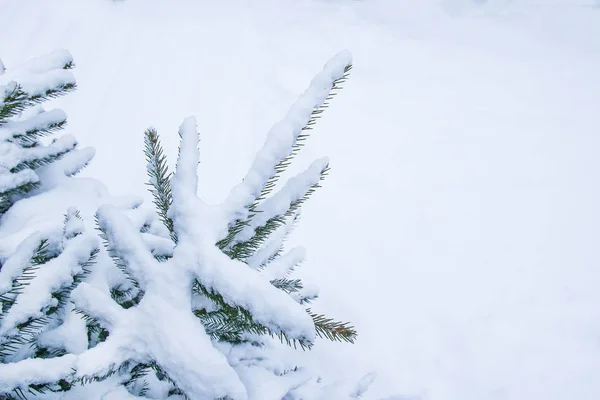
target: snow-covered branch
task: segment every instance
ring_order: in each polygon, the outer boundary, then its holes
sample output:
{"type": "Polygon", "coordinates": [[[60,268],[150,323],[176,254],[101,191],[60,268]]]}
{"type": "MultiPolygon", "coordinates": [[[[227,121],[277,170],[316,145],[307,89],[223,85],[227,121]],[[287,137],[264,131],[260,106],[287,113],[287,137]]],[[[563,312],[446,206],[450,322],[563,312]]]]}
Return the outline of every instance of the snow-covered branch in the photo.
{"type": "Polygon", "coordinates": [[[343,78],[352,62],[352,56],[347,50],[338,54],[329,61],[322,70],[312,81],[307,89],[299,98],[290,109],[284,119],[274,125],[269,132],[263,147],[259,150],[251,167],[241,183],[234,187],[223,206],[229,221],[247,218],[247,208],[261,196],[261,192],[271,177],[277,174],[276,167],[279,162],[287,157],[293,150],[294,146],[302,132],[313,116],[313,111],[319,109],[326,101],[334,85],[335,81],[343,78]]]}

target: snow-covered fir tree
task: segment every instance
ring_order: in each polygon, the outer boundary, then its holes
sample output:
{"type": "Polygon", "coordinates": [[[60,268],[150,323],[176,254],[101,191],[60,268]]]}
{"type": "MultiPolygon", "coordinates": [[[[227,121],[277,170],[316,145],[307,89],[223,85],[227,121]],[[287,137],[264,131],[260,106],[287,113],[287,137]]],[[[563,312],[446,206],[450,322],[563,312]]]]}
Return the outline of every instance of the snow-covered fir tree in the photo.
{"type": "MultiPolygon", "coordinates": [[[[150,187],[156,211],[151,214],[136,201],[108,201],[97,209],[94,221],[89,221],[66,199],[64,223],[61,227],[31,234],[4,257],[0,279],[0,398],[89,399],[126,399],[130,398],[295,400],[360,398],[374,377],[368,374],[359,382],[328,385],[294,362],[294,352],[310,349],[318,337],[352,343],[357,336],[353,327],[312,311],[309,307],[319,294],[295,275],[295,269],[305,258],[301,247],[284,251],[284,241],[297,220],[300,207],[313,194],[328,171],[328,159],[317,160],[304,171],[279,186],[278,181],[300,149],[310,130],[346,79],[351,67],[351,55],[344,51],[329,61],[281,122],[274,125],[245,178],[231,192],[224,204],[208,205],[198,197],[198,136],[195,118],[186,118],[179,128],[180,146],[176,169],[170,173],[157,131],[148,128],[144,136],[150,187]]],[[[23,111],[39,101],[26,84],[10,83],[7,87],[22,98],[23,106],[9,108],[13,98],[6,95],[2,110],[7,110],[0,130],[9,150],[27,159],[26,151],[55,148],[22,138],[32,131],[36,138],[64,126],[65,118],[50,120],[45,128],[19,117],[23,111]]],[[[65,168],[37,174],[38,169],[65,154],[44,150],[36,163],[27,163],[28,173],[22,181],[12,164],[4,166],[7,185],[3,199],[6,209],[43,187],[43,176],[70,174],[65,168]]],[[[48,75],[36,81],[48,98],[58,81],[48,75]]],[[[67,91],[75,85],[70,74],[68,84],[67,91]]],[[[73,65],[71,59],[60,68],[73,65]]]]}

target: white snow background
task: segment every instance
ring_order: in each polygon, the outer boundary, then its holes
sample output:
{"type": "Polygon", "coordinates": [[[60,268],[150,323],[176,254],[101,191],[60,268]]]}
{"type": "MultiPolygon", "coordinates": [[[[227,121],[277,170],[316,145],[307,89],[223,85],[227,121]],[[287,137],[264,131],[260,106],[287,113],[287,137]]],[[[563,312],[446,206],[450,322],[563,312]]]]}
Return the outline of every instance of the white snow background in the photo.
{"type": "Polygon", "coordinates": [[[591,400],[600,399],[600,158],[600,12],[596,0],[174,0],[0,0],[0,56],[8,68],[52,50],[66,48],[75,56],[78,91],[52,103],[68,112],[70,133],[84,146],[96,147],[96,157],[82,175],[100,178],[114,195],[144,195],[147,200],[142,134],[149,125],[157,128],[173,164],[177,153],[177,129],[185,116],[196,115],[201,135],[200,194],[209,202],[221,201],[243,176],[273,123],[279,120],[329,58],[343,48],[352,51],[355,65],[349,81],[317,126],[292,171],[297,172],[318,156],[329,155],[332,170],[324,185],[307,204],[291,243],[305,245],[309,259],[298,273],[319,286],[321,295],[314,309],[354,323],[360,334],[356,345],[319,343],[312,352],[301,355],[327,378],[359,378],[372,369],[379,374],[367,398],[403,394],[402,399],[461,400],[545,399],[591,400]]]}

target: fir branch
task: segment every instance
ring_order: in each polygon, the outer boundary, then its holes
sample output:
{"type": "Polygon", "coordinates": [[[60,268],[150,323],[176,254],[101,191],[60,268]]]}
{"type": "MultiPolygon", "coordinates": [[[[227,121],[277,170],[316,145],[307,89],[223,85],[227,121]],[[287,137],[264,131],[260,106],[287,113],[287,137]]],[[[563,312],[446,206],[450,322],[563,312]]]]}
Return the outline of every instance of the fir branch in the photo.
{"type": "Polygon", "coordinates": [[[76,147],[74,146],[67,149],[59,151],[58,152],[44,157],[31,160],[24,161],[18,164],[9,170],[11,173],[15,173],[25,169],[30,169],[34,170],[50,164],[61,159],[63,156],[73,150],[76,147]]]}
{"type": "Polygon", "coordinates": [[[0,126],[8,121],[8,119],[19,114],[29,107],[28,96],[16,82],[12,82],[10,88],[5,88],[4,96],[0,102],[0,126]]]}
{"type": "Polygon", "coordinates": [[[284,234],[281,240],[279,248],[272,254],[262,263],[258,267],[259,269],[264,268],[265,265],[273,261],[282,255],[285,244],[291,233],[295,227],[298,223],[300,218],[300,212],[298,209],[294,214],[289,224],[291,225],[284,234]]]}
{"type": "MultiPolygon", "coordinates": [[[[0,322],[10,309],[16,302],[23,290],[35,277],[36,272],[41,266],[52,258],[49,249],[49,243],[48,239],[41,239],[39,244],[32,255],[29,263],[30,265],[23,270],[20,277],[14,280],[10,291],[0,295],[0,302],[2,306],[0,314],[0,322]]],[[[0,349],[0,356],[2,352],[0,349]]]]}
{"type": "MultiPolygon", "coordinates": [[[[246,220],[236,220],[228,229],[228,233],[226,237],[217,242],[217,247],[227,253],[227,247],[234,241],[236,237],[244,228],[250,224],[250,219],[246,220]]],[[[229,254],[228,254],[231,258],[235,257],[229,254]]]]}
{"type": "Polygon", "coordinates": [[[91,268],[96,262],[97,257],[100,251],[99,249],[94,249],[90,254],[88,258],[85,262],[80,264],[81,272],[72,276],[73,280],[71,285],[62,288],[58,291],[52,294],[58,301],[57,306],[53,309],[48,310],[48,314],[54,313],[61,309],[64,309],[69,302],[70,296],[73,290],[92,272],[91,268]]]}
{"type": "Polygon", "coordinates": [[[197,310],[193,313],[199,318],[207,333],[212,339],[232,343],[240,343],[243,334],[248,333],[253,333],[259,335],[269,334],[268,329],[261,325],[254,322],[249,314],[245,313],[242,308],[225,308],[215,311],[208,312],[205,310],[197,310]]]}
{"type": "Polygon", "coordinates": [[[347,81],[353,64],[348,64],[344,69],[343,75],[334,81],[328,95],[323,103],[317,106],[312,112],[308,120],[295,139],[288,154],[274,165],[272,174],[262,187],[259,195],[248,207],[249,214],[247,220],[236,220],[229,226],[227,236],[218,243],[219,248],[224,249],[233,242],[235,237],[252,218],[256,215],[258,206],[270,194],[277,184],[281,176],[291,164],[293,159],[304,146],[310,130],[312,130],[318,119],[320,119],[323,113],[329,106],[332,99],[336,96],[338,91],[342,89],[342,84],[347,81]]]}
{"type": "Polygon", "coordinates": [[[281,279],[276,279],[271,281],[271,284],[281,290],[289,294],[300,291],[303,287],[302,283],[300,279],[291,279],[293,280],[283,278],[281,279]]]}
{"type": "Polygon", "coordinates": [[[202,294],[215,303],[219,308],[217,311],[195,310],[194,313],[201,321],[204,326],[207,333],[214,339],[237,343],[241,339],[241,335],[245,332],[251,332],[259,335],[268,333],[268,329],[254,321],[250,312],[238,306],[232,306],[227,303],[220,294],[206,288],[197,280],[194,285],[194,292],[202,294]]]}
{"type": "Polygon", "coordinates": [[[28,100],[29,103],[28,106],[32,106],[56,98],[61,97],[74,91],[77,89],[77,85],[74,83],[67,83],[47,90],[42,94],[37,94],[29,97],[28,100]]]}
{"type": "MultiPolygon", "coordinates": [[[[28,346],[36,351],[40,350],[37,343],[38,337],[54,317],[60,315],[61,311],[67,306],[71,292],[76,288],[91,271],[91,267],[95,262],[100,249],[95,249],[90,254],[88,260],[80,265],[82,272],[74,275],[71,285],[62,288],[50,294],[56,301],[56,305],[41,310],[45,314],[40,317],[32,317],[21,323],[16,326],[17,332],[11,335],[5,343],[0,344],[0,358],[11,357],[20,346],[28,346]]],[[[39,269],[39,266],[49,261],[45,255],[34,258],[33,264],[37,263],[35,270],[39,269]]],[[[32,272],[30,280],[35,277],[32,272]]],[[[23,286],[19,286],[21,291],[23,286]]]]}
{"type": "MultiPolygon", "coordinates": [[[[71,386],[78,385],[84,386],[93,383],[102,381],[107,379],[117,374],[121,374],[126,373],[130,366],[130,361],[126,361],[118,366],[113,363],[104,374],[98,375],[88,375],[76,377],[69,383],[71,386]]],[[[73,372],[76,373],[76,371],[73,372]]]]}
{"type": "Polygon", "coordinates": [[[270,218],[264,225],[256,227],[253,235],[250,239],[236,243],[228,249],[223,250],[230,258],[244,261],[258,251],[264,244],[270,235],[283,225],[284,225],[287,218],[295,217],[304,202],[306,202],[314,193],[317,189],[321,187],[320,182],[324,180],[328,174],[329,168],[327,165],[321,172],[320,177],[318,182],[309,187],[302,197],[292,202],[286,212],[282,215],[278,215],[270,218]]]}
{"type": "Polygon", "coordinates": [[[152,187],[150,190],[154,198],[153,202],[157,208],[157,212],[161,221],[168,230],[173,241],[177,244],[177,235],[174,228],[172,219],[168,217],[168,212],[169,208],[172,203],[172,196],[170,180],[172,174],[168,170],[167,161],[157,132],[154,128],[150,128],[145,131],[144,135],[145,151],[144,151],[148,165],[147,169],[149,180],[147,185],[152,187]]]}
{"type": "Polygon", "coordinates": [[[63,96],[77,89],[77,85],[74,83],[69,83],[52,88],[41,94],[31,95],[22,90],[22,88],[17,82],[11,82],[11,87],[6,90],[4,94],[4,98],[0,101],[0,126],[5,123],[10,118],[18,115],[28,108],[46,101],[63,96]]]}
{"type": "Polygon", "coordinates": [[[264,269],[266,265],[280,257],[282,255],[285,244],[290,234],[295,227],[299,218],[300,213],[298,212],[291,218],[287,219],[282,227],[276,230],[270,238],[251,256],[244,260],[250,267],[259,270],[264,269]]]}
{"type": "Polygon", "coordinates": [[[228,255],[232,259],[244,261],[255,253],[262,246],[269,236],[285,223],[285,216],[276,216],[271,218],[262,226],[255,228],[254,235],[248,240],[237,243],[230,248],[224,250],[224,253],[228,255]]]}
{"type": "MultiPolygon", "coordinates": [[[[278,337],[284,343],[295,348],[299,347],[303,350],[312,348],[311,343],[288,338],[283,332],[274,332],[263,325],[254,321],[250,312],[239,306],[232,306],[225,302],[221,295],[211,290],[206,289],[199,281],[194,284],[194,292],[202,294],[211,300],[220,308],[216,311],[194,310],[194,314],[200,319],[206,331],[213,339],[233,343],[240,343],[244,334],[249,333],[260,335],[269,335],[273,337],[278,337]]],[[[353,341],[351,328],[344,330],[342,325],[324,317],[312,313],[308,310],[315,323],[315,327],[319,337],[330,337],[326,333],[334,336],[334,340],[340,340],[353,341]]],[[[301,289],[302,285],[300,280],[277,279],[271,282],[275,286],[289,293],[294,293],[301,289]]]]}
{"type": "Polygon", "coordinates": [[[30,384],[25,387],[18,386],[12,389],[12,391],[16,397],[9,393],[0,393],[0,400],[11,400],[15,399],[23,400],[27,400],[26,392],[35,397],[40,394],[46,394],[46,391],[57,393],[60,392],[65,392],[71,389],[72,385],[65,379],[69,379],[72,377],[68,377],[64,379],[61,379],[57,382],[51,382],[30,384]]]}
{"type": "Polygon", "coordinates": [[[265,184],[261,191],[260,195],[250,207],[249,211],[255,211],[260,202],[266,198],[270,194],[277,183],[294,158],[304,146],[305,142],[309,135],[309,131],[312,130],[318,119],[321,118],[322,114],[329,106],[331,101],[338,91],[342,89],[342,84],[347,81],[353,64],[350,64],[345,67],[343,76],[334,81],[329,94],[326,98],[324,103],[320,104],[317,108],[312,111],[310,118],[302,129],[301,133],[297,137],[293,145],[289,154],[275,165],[273,174],[265,184]]]}
{"type": "Polygon", "coordinates": [[[62,120],[53,122],[46,126],[39,128],[35,128],[19,133],[13,135],[13,139],[17,141],[22,146],[26,148],[34,147],[38,142],[40,138],[48,136],[61,130],[65,127],[67,123],[66,119],[62,120]]]}
{"type": "Polygon", "coordinates": [[[220,294],[206,288],[198,281],[196,281],[193,290],[197,293],[201,293],[214,302],[220,308],[216,311],[208,312],[205,310],[195,310],[194,313],[202,322],[207,332],[213,339],[220,340],[232,343],[239,343],[243,333],[254,333],[260,335],[265,335],[276,336],[284,343],[295,348],[299,347],[304,350],[312,348],[312,343],[294,339],[289,339],[284,332],[274,332],[267,327],[255,321],[249,311],[239,306],[232,306],[227,303],[220,294]]]}
{"type": "Polygon", "coordinates": [[[123,273],[126,278],[134,287],[138,289],[143,293],[140,287],[139,283],[134,275],[130,270],[128,266],[126,261],[116,252],[110,244],[107,233],[101,226],[99,222],[99,217],[96,213],[95,218],[96,228],[99,232],[100,237],[108,254],[111,258],[115,266],[123,273]]]}
{"type": "Polygon", "coordinates": [[[344,323],[335,321],[334,320],[323,315],[320,315],[312,312],[311,309],[307,309],[308,314],[312,317],[315,324],[316,332],[319,337],[328,339],[332,341],[343,341],[352,343],[356,340],[357,334],[355,329],[348,322],[344,323]]]}

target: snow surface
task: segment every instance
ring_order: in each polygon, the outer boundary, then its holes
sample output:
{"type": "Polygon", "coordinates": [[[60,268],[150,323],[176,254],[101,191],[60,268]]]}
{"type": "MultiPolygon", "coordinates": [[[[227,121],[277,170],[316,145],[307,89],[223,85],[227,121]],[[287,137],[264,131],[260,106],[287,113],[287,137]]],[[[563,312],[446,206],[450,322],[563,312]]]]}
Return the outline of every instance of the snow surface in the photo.
{"type": "MultiPolygon", "coordinates": [[[[69,114],[69,129],[83,145],[96,147],[97,157],[82,174],[100,178],[117,195],[141,194],[144,190],[143,130],[152,125],[158,129],[172,163],[176,159],[178,140],[175,129],[186,115],[198,115],[202,152],[199,189],[208,204],[221,202],[251,164],[274,121],[280,120],[322,64],[340,49],[351,49],[355,59],[351,77],[317,126],[290,174],[296,174],[317,157],[328,154],[332,170],[322,187],[304,207],[302,220],[289,242],[306,246],[308,256],[301,272],[321,287],[318,310],[355,324],[360,334],[356,345],[320,343],[311,352],[300,354],[326,377],[360,377],[374,369],[378,375],[365,399],[599,399],[600,335],[598,228],[600,221],[599,161],[600,91],[600,11],[595,0],[418,0],[298,0],[214,2],[183,0],[175,5],[166,1],[0,0],[0,38],[0,56],[7,67],[58,48],[69,48],[77,64],[78,91],[54,102],[69,114]]],[[[31,216],[31,224],[47,225],[31,216]]]]}

